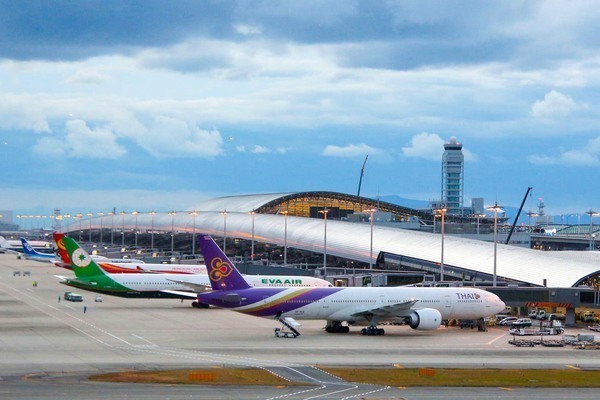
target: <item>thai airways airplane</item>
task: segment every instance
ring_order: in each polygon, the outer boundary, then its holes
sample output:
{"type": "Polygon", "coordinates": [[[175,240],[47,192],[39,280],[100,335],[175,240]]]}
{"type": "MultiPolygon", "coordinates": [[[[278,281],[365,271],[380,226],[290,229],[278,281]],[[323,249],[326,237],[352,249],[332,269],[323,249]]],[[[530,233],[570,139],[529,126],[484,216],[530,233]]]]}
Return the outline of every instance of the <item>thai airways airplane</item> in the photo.
{"type": "Polygon", "coordinates": [[[201,234],[198,239],[208,269],[213,291],[197,295],[200,302],[252,315],[277,319],[293,331],[295,336],[301,334],[294,328],[300,325],[294,320],[326,320],[326,331],[330,333],[347,333],[351,325],[365,325],[361,332],[365,335],[383,335],[385,330],[376,327],[380,322],[389,321],[407,324],[413,329],[426,330],[438,328],[443,319],[477,319],[498,313],[505,309],[505,304],[495,295],[484,290],[472,288],[380,287],[280,288],[252,288],[242,277],[236,268],[209,235],[201,234]]]}
{"type": "MultiPolygon", "coordinates": [[[[196,299],[191,305],[198,308],[208,308],[208,304],[201,303],[197,298],[199,292],[210,290],[210,281],[207,274],[187,274],[189,275],[162,273],[127,273],[109,274],[101,269],[93,258],[70,237],[63,236],[57,245],[66,249],[76,278],[61,276],[57,276],[63,284],[94,292],[123,297],[162,298],[183,298],[196,299]]],[[[297,287],[332,286],[329,282],[317,278],[293,276],[258,276],[248,275],[241,279],[250,287],[272,287],[293,286],[297,287]]]]}
{"type": "Polygon", "coordinates": [[[51,262],[56,259],[56,255],[53,253],[43,253],[36,251],[24,237],[21,237],[20,240],[22,244],[23,254],[21,257],[31,260],[46,262],[51,262]]]}

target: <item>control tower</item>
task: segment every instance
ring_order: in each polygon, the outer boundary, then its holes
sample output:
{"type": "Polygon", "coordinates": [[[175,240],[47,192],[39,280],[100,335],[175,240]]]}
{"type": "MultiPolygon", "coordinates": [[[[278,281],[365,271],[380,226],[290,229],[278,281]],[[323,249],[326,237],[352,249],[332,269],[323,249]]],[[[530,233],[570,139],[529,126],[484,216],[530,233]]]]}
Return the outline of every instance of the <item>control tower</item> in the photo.
{"type": "Polygon", "coordinates": [[[450,141],[444,144],[445,150],[442,159],[442,183],[441,198],[445,205],[447,215],[463,215],[464,211],[463,206],[463,199],[464,191],[463,187],[464,181],[464,156],[462,150],[462,144],[457,141],[456,137],[452,136],[450,141]]]}

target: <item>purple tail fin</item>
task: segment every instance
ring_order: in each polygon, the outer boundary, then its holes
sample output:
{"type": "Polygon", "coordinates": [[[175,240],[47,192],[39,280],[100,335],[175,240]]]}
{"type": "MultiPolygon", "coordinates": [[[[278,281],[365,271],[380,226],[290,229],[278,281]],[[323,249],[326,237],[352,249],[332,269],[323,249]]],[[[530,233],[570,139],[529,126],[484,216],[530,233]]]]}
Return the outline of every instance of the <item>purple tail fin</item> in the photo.
{"type": "Polygon", "coordinates": [[[211,284],[213,290],[234,290],[251,288],[246,281],[232,263],[213,240],[210,235],[200,234],[198,240],[204,259],[211,284]]]}

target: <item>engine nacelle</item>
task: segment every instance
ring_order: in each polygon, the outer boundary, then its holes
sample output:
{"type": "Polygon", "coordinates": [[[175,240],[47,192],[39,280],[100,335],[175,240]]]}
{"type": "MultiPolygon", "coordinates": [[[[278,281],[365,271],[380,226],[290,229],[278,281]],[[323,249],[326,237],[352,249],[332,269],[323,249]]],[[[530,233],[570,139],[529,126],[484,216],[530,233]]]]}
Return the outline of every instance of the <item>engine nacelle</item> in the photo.
{"type": "Polygon", "coordinates": [[[416,310],[410,315],[409,319],[408,324],[412,329],[423,330],[430,330],[437,329],[441,325],[442,319],[441,313],[437,309],[426,308],[424,309],[416,310]]]}

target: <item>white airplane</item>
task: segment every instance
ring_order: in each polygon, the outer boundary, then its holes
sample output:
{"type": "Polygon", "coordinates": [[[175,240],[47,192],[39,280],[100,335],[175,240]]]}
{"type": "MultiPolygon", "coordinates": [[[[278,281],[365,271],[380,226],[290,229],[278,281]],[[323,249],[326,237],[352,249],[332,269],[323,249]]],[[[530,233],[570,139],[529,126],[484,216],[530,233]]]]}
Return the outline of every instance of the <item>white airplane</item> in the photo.
{"type": "Polygon", "coordinates": [[[51,262],[58,257],[53,253],[37,252],[31,245],[28,240],[23,237],[20,238],[22,245],[23,254],[18,256],[18,258],[23,258],[36,261],[45,262],[51,262]]]}
{"type": "Polygon", "coordinates": [[[300,334],[295,328],[300,325],[294,320],[327,320],[326,331],[332,333],[347,333],[351,325],[365,325],[361,333],[367,335],[383,335],[385,330],[376,327],[380,322],[391,321],[409,325],[412,329],[427,330],[438,328],[444,319],[478,319],[498,313],[505,309],[505,305],[498,296],[484,290],[472,288],[380,287],[276,288],[268,287],[254,288],[249,285],[231,262],[209,235],[201,234],[198,240],[208,269],[213,291],[199,294],[198,299],[203,303],[251,315],[269,318],[276,318],[292,331],[294,337],[300,334]]]}
{"type": "MultiPolygon", "coordinates": [[[[158,264],[146,263],[140,260],[128,259],[109,259],[92,255],[90,256],[106,274],[131,273],[165,273],[170,274],[193,275],[198,274],[207,275],[206,265],[200,264],[158,264]]],[[[267,286],[280,287],[284,286],[297,287],[330,287],[334,285],[323,279],[306,276],[245,275],[244,276],[251,286],[267,286]]],[[[65,235],[61,233],[54,233],[53,236],[58,248],[58,252],[61,257],[61,261],[56,261],[55,265],[69,269],[72,269],[70,259],[64,245],[61,240],[65,235]]],[[[207,279],[202,281],[203,290],[210,286],[210,281],[207,279]]],[[[187,278],[183,277],[177,277],[178,282],[185,283],[187,278]]],[[[189,285],[195,281],[189,281],[189,285]]]]}
{"type": "MultiPolygon", "coordinates": [[[[18,240],[7,239],[0,235],[0,253],[8,253],[19,254],[23,253],[22,241],[18,240]]],[[[52,247],[50,242],[44,241],[29,241],[30,245],[35,249],[51,249],[52,247]]]]}
{"type": "MultiPolygon", "coordinates": [[[[198,292],[210,290],[210,281],[207,274],[134,273],[125,273],[109,274],[99,267],[95,260],[71,238],[64,236],[57,243],[58,247],[66,249],[76,277],[55,276],[61,279],[61,283],[81,289],[122,297],[163,298],[184,298],[195,299],[192,305],[199,308],[207,308],[208,304],[197,301],[198,292]]],[[[297,287],[332,286],[329,282],[321,279],[307,277],[289,276],[259,276],[247,275],[244,280],[248,286],[268,286],[272,287],[293,286],[297,287]]]]}

